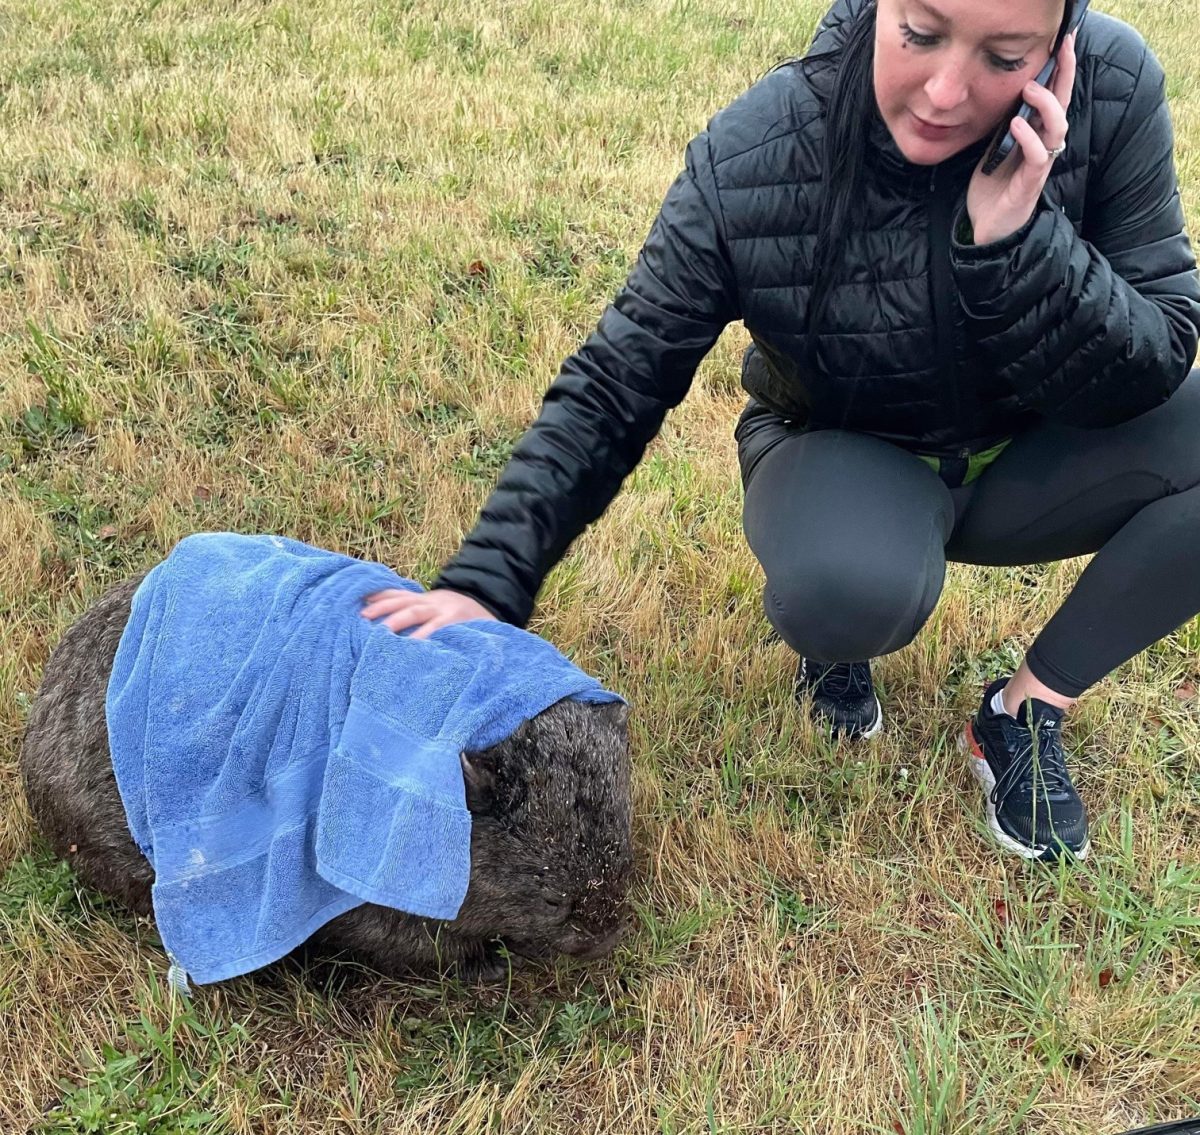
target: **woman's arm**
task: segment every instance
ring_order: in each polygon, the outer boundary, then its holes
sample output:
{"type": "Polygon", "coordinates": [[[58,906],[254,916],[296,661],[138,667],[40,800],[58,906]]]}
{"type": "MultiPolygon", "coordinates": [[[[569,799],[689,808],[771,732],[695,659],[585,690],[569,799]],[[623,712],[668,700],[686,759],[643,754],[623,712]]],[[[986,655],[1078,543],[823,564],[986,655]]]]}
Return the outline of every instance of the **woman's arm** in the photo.
{"type": "MultiPolygon", "coordinates": [[[[1173,155],[1173,135],[1160,65],[1144,44],[1133,87],[1106,148],[1093,158],[1082,234],[1077,234],[1064,214],[1045,199],[1022,230],[986,246],[954,243],[951,254],[962,303],[978,343],[1026,406],[1066,425],[1103,428],[1127,420],[1165,401],[1186,377],[1195,355],[1200,327],[1200,289],[1193,252],[1185,233],[1173,155]]],[[[1114,113],[1098,101],[1092,114],[1114,113]]]]}
{"type": "Polygon", "coordinates": [[[737,318],[737,297],[726,250],[706,134],[689,144],[685,168],[670,189],[629,278],[579,351],[567,359],[545,396],[540,415],[518,443],[469,536],[432,586],[467,594],[504,620],[524,626],[543,579],[577,535],[602,514],[661,426],[666,413],[684,398],[699,364],[727,323],[737,318]]]}

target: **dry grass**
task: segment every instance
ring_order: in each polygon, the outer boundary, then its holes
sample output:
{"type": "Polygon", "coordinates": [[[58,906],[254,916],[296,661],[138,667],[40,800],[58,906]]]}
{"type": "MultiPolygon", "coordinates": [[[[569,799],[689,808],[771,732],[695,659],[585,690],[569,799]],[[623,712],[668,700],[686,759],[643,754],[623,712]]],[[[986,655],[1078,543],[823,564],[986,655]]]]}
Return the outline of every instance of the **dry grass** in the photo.
{"type": "MultiPolygon", "coordinates": [[[[1095,822],[1095,859],[1080,873],[1036,871],[1000,861],[980,837],[976,800],[952,741],[985,676],[1009,665],[1066,593],[1080,565],[952,573],[943,603],[917,644],[880,664],[891,719],[886,737],[866,751],[829,746],[792,712],[789,652],[770,640],[758,606],[759,572],[743,542],[732,443],[741,330],[728,333],[625,492],[549,581],[536,626],[636,702],[639,929],[608,963],[522,975],[500,993],[404,986],[342,969],[286,969],[200,991],[189,1006],[170,1001],[153,932],[87,896],[37,848],[14,777],[23,714],[50,645],[88,601],[195,529],[273,530],[377,559],[426,580],[455,546],[559,362],[589,329],[635,253],[687,141],[710,113],[807,40],[822,5],[626,0],[588,11],[540,0],[158,3],[11,2],[0,12],[0,295],[0,1058],[3,1131],[187,1132],[778,1131],[950,1133],[1025,1130],[1088,1135],[1200,1110],[1200,868],[1191,838],[1200,799],[1200,706],[1175,695],[1198,672],[1196,623],[1132,662],[1086,697],[1072,724],[1079,776],[1095,822]]],[[[1190,45],[1196,6],[1127,0],[1107,6],[1142,27],[1169,68],[1187,211],[1200,216],[1200,69],[1190,45]]]]}

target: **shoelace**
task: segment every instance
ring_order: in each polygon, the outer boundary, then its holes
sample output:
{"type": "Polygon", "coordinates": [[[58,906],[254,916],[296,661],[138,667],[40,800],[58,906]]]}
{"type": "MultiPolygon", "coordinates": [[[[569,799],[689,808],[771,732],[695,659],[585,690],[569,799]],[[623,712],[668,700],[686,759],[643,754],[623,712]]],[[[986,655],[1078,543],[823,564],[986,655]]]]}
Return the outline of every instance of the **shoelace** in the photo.
{"type": "Polygon", "coordinates": [[[1018,723],[1005,723],[1006,732],[1016,729],[1029,736],[1029,741],[1020,748],[1009,766],[999,777],[991,794],[992,801],[999,808],[1003,806],[1008,796],[1033,771],[1036,737],[1037,770],[1044,793],[1048,797],[1055,792],[1070,792],[1071,785],[1061,746],[1059,722],[1038,721],[1031,731],[1018,723]]]}
{"type": "Polygon", "coordinates": [[[831,664],[815,677],[815,685],[820,687],[822,693],[834,698],[843,698],[852,694],[857,697],[865,698],[873,692],[869,668],[861,663],[831,664]]]}

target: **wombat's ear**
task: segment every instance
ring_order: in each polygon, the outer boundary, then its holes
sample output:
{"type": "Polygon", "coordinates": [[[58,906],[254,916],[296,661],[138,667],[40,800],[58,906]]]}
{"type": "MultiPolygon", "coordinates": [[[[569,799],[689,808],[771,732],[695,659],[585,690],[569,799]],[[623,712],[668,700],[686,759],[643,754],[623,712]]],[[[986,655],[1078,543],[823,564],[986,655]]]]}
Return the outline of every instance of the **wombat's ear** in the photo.
{"type": "Polygon", "coordinates": [[[461,752],[460,759],[465,784],[468,809],[474,812],[480,812],[486,810],[493,796],[496,780],[495,765],[484,752],[461,752]]]}
{"type": "Polygon", "coordinates": [[[627,702],[619,701],[606,703],[605,708],[610,715],[612,720],[617,727],[623,729],[627,727],[630,711],[630,707],[627,702]]]}

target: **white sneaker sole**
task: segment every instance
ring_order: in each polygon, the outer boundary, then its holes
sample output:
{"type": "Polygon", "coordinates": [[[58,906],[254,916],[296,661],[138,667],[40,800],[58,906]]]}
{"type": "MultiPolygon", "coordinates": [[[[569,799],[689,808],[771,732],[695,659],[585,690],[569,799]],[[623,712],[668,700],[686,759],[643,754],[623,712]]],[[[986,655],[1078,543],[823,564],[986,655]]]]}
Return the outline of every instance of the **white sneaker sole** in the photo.
{"type": "Polygon", "coordinates": [[[875,737],[881,732],[883,725],[883,718],[881,705],[877,696],[875,698],[875,717],[871,726],[867,729],[858,735],[859,739],[870,739],[875,737]]]}
{"type": "Polygon", "coordinates": [[[881,732],[883,725],[883,718],[881,705],[876,695],[875,700],[875,714],[871,725],[861,732],[849,733],[845,730],[835,730],[830,720],[822,714],[813,713],[814,721],[822,722],[829,731],[831,738],[835,740],[842,737],[855,741],[870,740],[874,738],[881,732]]]}
{"type": "MultiPolygon", "coordinates": [[[[1004,850],[1030,861],[1040,860],[1047,849],[1043,847],[1039,849],[1029,847],[1012,838],[999,824],[992,796],[996,781],[989,764],[978,748],[969,720],[959,737],[959,747],[966,756],[973,776],[983,791],[988,828],[997,844],[1004,850]]],[[[1073,853],[1075,859],[1082,861],[1087,857],[1090,846],[1090,839],[1080,851],[1073,853]]]]}
{"type": "MultiPolygon", "coordinates": [[[[867,740],[875,737],[881,732],[883,725],[883,717],[881,704],[876,694],[875,699],[875,712],[873,722],[866,730],[854,735],[853,739],[860,740],[867,740]]],[[[807,659],[802,659],[797,675],[798,681],[803,681],[807,671],[807,659]]]]}

